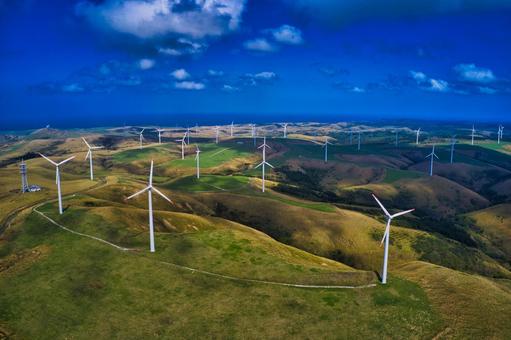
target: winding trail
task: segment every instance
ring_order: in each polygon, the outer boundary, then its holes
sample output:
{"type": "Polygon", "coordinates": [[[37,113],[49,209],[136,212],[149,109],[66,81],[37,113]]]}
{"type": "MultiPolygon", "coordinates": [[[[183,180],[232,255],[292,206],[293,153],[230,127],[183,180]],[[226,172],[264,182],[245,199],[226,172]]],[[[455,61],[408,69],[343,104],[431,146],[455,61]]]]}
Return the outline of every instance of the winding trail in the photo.
{"type": "MultiPolygon", "coordinates": [[[[357,286],[341,285],[318,285],[298,284],[263,280],[242,278],[210,272],[165,261],[158,261],[159,263],[179,269],[223,279],[232,281],[253,283],[271,285],[297,288],[316,289],[363,289],[376,287],[376,284],[370,284],[357,286]]],[[[33,210],[51,223],[65,231],[103,243],[121,251],[133,251],[138,249],[132,248],[126,248],[95,236],[82,233],[75,231],[57,222],[37,209],[48,202],[44,202],[36,205],[33,210]]]]}

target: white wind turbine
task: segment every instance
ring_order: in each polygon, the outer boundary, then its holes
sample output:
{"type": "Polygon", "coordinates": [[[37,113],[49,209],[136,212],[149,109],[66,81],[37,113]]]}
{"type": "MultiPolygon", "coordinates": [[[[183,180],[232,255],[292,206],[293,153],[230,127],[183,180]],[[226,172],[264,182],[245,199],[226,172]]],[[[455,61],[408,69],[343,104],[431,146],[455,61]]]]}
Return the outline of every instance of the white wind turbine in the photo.
{"type": "Polygon", "coordinates": [[[190,142],[190,134],[191,130],[188,126],[186,132],[187,143],[189,146],[190,142]]]}
{"type": "Polygon", "coordinates": [[[149,178],[149,182],[148,186],[132,195],[126,199],[130,199],[139,195],[147,191],[148,193],[148,197],[149,219],[150,243],[150,251],[155,253],[154,232],[153,220],[152,197],[152,191],[154,191],[162,197],[168,201],[173,204],[173,202],[167,197],[152,185],[153,175],[153,162],[151,159],[151,165],[149,178]]]}
{"type": "Polygon", "coordinates": [[[284,139],[285,138],[287,138],[287,129],[288,123],[284,123],[283,126],[284,139]]]}
{"type": "Polygon", "coordinates": [[[265,165],[267,165],[271,167],[272,168],[274,168],[270,163],[266,162],[266,149],[267,147],[270,148],[266,143],[266,137],[264,137],[263,142],[263,144],[257,148],[262,148],[262,155],[263,159],[261,163],[260,163],[255,167],[256,169],[261,166],[262,166],[262,192],[265,192],[265,165]]]}
{"type": "Polygon", "coordinates": [[[450,158],[450,162],[452,165],[454,158],[454,150],[456,142],[456,138],[455,140],[456,135],[455,135],[451,137],[451,141],[450,158]]]}
{"type": "Polygon", "coordinates": [[[218,144],[219,140],[219,126],[217,126],[215,127],[216,135],[215,143],[218,144]]]}
{"type": "Polygon", "coordinates": [[[143,138],[144,140],[143,133],[145,129],[144,127],[139,133],[139,148],[142,148],[143,138]]]}
{"type": "Polygon", "coordinates": [[[358,143],[357,150],[360,151],[361,145],[361,133],[362,132],[358,131],[358,143]]]}
{"type": "Polygon", "coordinates": [[[503,136],[503,132],[504,126],[500,125],[499,126],[498,131],[498,135],[497,140],[498,138],[498,143],[499,145],[501,141],[503,136]]]}
{"type": "Polygon", "coordinates": [[[76,157],[74,156],[70,157],[58,163],[57,163],[40,153],[38,154],[41,156],[52,164],[56,167],[56,181],[58,194],[59,210],[59,214],[63,213],[62,203],[61,186],[60,173],[60,169],[59,167],[63,164],[69,161],[74,158],[76,157]]]}
{"type": "Polygon", "coordinates": [[[426,158],[431,157],[430,164],[430,176],[434,175],[433,174],[433,168],[434,158],[435,156],[438,160],[439,158],[435,152],[435,145],[433,145],[432,150],[433,151],[424,158],[426,158]]]}
{"type": "Polygon", "coordinates": [[[476,129],[475,131],[475,127],[474,124],[472,128],[471,139],[471,145],[474,145],[474,140],[476,129]]]}
{"type": "Polygon", "coordinates": [[[185,146],[187,145],[186,140],[187,134],[185,133],[181,139],[177,139],[176,141],[181,142],[181,152],[182,160],[184,160],[185,152],[185,146]]]}
{"type": "Polygon", "coordinates": [[[409,213],[416,209],[412,209],[404,211],[391,215],[386,209],[383,205],[373,193],[372,195],[378,204],[384,212],[387,218],[387,221],[385,231],[381,243],[385,242],[384,251],[384,257],[382,273],[382,284],[386,284],[387,280],[388,253],[389,249],[390,226],[393,218],[409,213]]]}
{"type": "Polygon", "coordinates": [[[90,168],[90,179],[93,180],[94,180],[93,171],[93,155],[92,150],[95,150],[103,148],[102,146],[93,146],[89,145],[87,141],[82,137],[82,139],[88,148],[88,151],[85,158],[86,161],[88,157],[89,158],[90,168]]]}
{"type": "Polygon", "coordinates": [[[195,156],[196,162],[196,176],[198,180],[200,177],[200,152],[201,152],[197,144],[196,146],[196,158],[195,156]]]}
{"type": "Polygon", "coordinates": [[[233,137],[234,133],[234,123],[232,120],[230,127],[230,137],[233,137]]]}
{"type": "Polygon", "coordinates": [[[253,143],[255,147],[256,145],[256,137],[257,139],[256,130],[256,124],[251,124],[251,136],[253,139],[253,143]]]}
{"type": "Polygon", "coordinates": [[[419,143],[419,140],[421,128],[418,128],[416,131],[416,145],[420,144],[419,143]]]}
{"type": "Polygon", "coordinates": [[[159,144],[163,143],[161,141],[161,132],[163,132],[166,130],[162,129],[156,129],[156,130],[158,133],[158,140],[159,144]]]}
{"type": "Polygon", "coordinates": [[[325,139],[324,145],[323,143],[322,146],[324,149],[325,150],[324,155],[324,161],[327,162],[328,162],[328,145],[331,144],[328,140],[328,136],[326,136],[325,139]]]}

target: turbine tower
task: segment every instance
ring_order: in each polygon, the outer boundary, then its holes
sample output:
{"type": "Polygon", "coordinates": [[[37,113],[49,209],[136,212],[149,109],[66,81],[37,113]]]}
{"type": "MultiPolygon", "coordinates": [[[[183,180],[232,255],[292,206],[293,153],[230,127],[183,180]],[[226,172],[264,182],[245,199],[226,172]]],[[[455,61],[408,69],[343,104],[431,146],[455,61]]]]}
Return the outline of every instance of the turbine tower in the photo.
{"type": "Polygon", "coordinates": [[[140,150],[142,148],[142,144],[144,137],[143,138],[143,133],[145,129],[144,127],[139,133],[139,144],[140,142],[139,146],[140,150]]]}
{"type": "Polygon", "coordinates": [[[22,160],[20,164],[20,168],[21,180],[22,193],[24,193],[29,191],[29,187],[27,177],[27,173],[26,164],[24,160],[22,160]]]}
{"type": "Polygon", "coordinates": [[[85,143],[88,149],[88,151],[85,158],[86,161],[88,157],[89,158],[90,172],[90,179],[93,180],[94,180],[93,171],[93,159],[92,161],[93,155],[92,150],[95,150],[103,148],[102,146],[93,146],[89,145],[87,141],[82,137],[83,142],[85,143]]]}
{"type": "Polygon", "coordinates": [[[385,231],[382,239],[381,244],[385,241],[384,252],[384,258],[382,272],[382,279],[381,283],[386,285],[387,280],[387,276],[388,254],[389,248],[390,226],[393,218],[409,213],[416,209],[412,209],[404,211],[391,215],[382,204],[374,194],[372,194],[373,197],[384,212],[386,216],[387,220],[385,231]]]}
{"type": "Polygon", "coordinates": [[[196,146],[196,158],[195,156],[196,162],[196,176],[198,180],[200,177],[200,152],[201,152],[197,144],[196,146]]]}
{"type": "Polygon", "coordinates": [[[234,123],[232,120],[230,127],[230,137],[233,137],[234,133],[234,123]]]}
{"type": "Polygon", "coordinates": [[[433,151],[424,158],[426,158],[431,157],[430,164],[430,176],[434,175],[433,174],[433,168],[434,158],[435,156],[438,160],[439,159],[437,155],[435,153],[435,145],[433,145],[432,150],[433,151]]]}
{"type": "Polygon", "coordinates": [[[361,145],[361,133],[362,132],[358,131],[358,143],[357,150],[360,151],[361,145]]]}
{"type": "Polygon", "coordinates": [[[503,132],[504,126],[500,125],[499,124],[498,133],[498,143],[499,145],[501,141],[503,136],[503,132]]]}
{"type": "Polygon", "coordinates": [[[324,149],[325,150],[324,155],[324,159],[325,163],[328,162],[328,145],[331,144],[328,140],[328,136],[326,136],[325,139],[325,141],[323,145],[322,146],[324,149]]]}
{"type": "Polygon", "coordinates": [[[474,124],[472,128],[471,139],[471,145],[475,145],[474,144],[475,131],[476,131],[474,126],[474,124]]]}
{"type": "Polygon", "coordinates": [[[256,131],[256,124],[251,124],[251,136],[253,139],[253,145],[256,146],[256,140],[257,136],[256,131]]]}
{"type": "Polygon", "coordinates": [[[216,132],[216,136],[215,143],[218,144],[219,140],[219,126],[216,126],[215,128],[216,132]]]}
{"type": "Polygon", "coordinates": [[[285,138],[287,138],[287,129],[288,123],[284,123],[283,126],[284,139],[285,138]]]}
{"type": "Polygon", "coordinates": [[[185,133],[182,138],[183,139],[178,139],[175,141],[181,142],[181,152],[182,160],[184,160],[185,152],[185,146],[187,145],[186,140],[187,134],[185,133]]]}
{"type": "Polygon", "coordinates": [[[266,162],[266,149],[267,147],[271,149],[266,143],[266,137],[264,137],[263,142],[263,144],[257,148],[262,148],[262,155],[263,159],[261,163],[260,163],[254,168],[256,169],[261,166],[262,166],[262,192],[265,192],[265,165],[267,165],[271,167],[272,168],[274,168],[270,163],[266,162]]]}
{"type": "Polygon", "coordinates": [[[150,252],[155,252],[154,233],[153,219],[152,198],[152,192],[154,191],[166,200],[173,204],[173,202],[167,197],[152,185],[153,173],[153,160],[151,160],[151,165],[150,170],[149,181],[148,186],[132,195],[126,199],[130,199],[139,195],[147,191],[148,193],[148,197],[149,219],[150,243],[150,252]]]}
{"type": "Polygon", "coordinates": [[[456,135],[455,135],[451,137],[451,141],[450,158],[450,162],[452,165],[454,158],[454,150],[456,142],[456,138],[455,140],[456,135]]]}
{"type": "Polygon", "coordinates": [[[163,143],[161,141],[161,132],[163,132],[166,130],[162,129],[156,129],[158,133],[158,140],[159,144],[163,143]]]}
{"type": "Polygon", "coordinates": [[[189,146],[190,142],[190,133],[191,131],[189,127],[187,127],[186,133],[187,143],[189,146]]]}
{"type": "Polygon", "coordinates": [[[59,167],[65,163],[76,157],[74,156],[70,157],[58,163],[57,163],[40,153],[38,154],[41,156],[56,167],[56,181],[58,194],[59,210],[59,214],[63,213],[62,205],[61,186],[60,173],[60,169],[59,167]]]}
{"type": "Polygon", "coordinates": [[[419,143],[420,134],[421,128],[418,128],[416,131],[416,145],[420,144],[419,143]]]}

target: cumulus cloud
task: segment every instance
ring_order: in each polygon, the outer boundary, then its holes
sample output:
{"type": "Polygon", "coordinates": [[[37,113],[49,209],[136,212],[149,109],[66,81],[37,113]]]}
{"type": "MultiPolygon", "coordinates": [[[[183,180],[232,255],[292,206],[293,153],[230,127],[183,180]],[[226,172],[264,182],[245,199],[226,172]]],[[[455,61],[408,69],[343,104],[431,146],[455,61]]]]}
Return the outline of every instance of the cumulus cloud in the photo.
{"type": "Polygon", "coordinates": [[[222,71],[210,69],[208,71],[208,75],[211,77],[220,77],[224,75],[224,72],[222,71]]]}
{"type": "Polygon", "coordinates": [[[275,81],[276,81],[278,77],[276,73],[271,71],[263,71],[255,74],[249,73],[244,74],[240,79],[243,86],[256,86],[260,84],[271,84],[275,81]]]}
{"type": "Polygon", "coordinates": [[[196,53],[201,51],[207,46],[207,39],[219,37],[232,32],[238,29],[246,0],[106,0],[102,1],[92,0],[80,1],[76,6],[76,14],[84,18],[93,27],[114,36],[116,44],[127,41],[138,48],[141,46],[148,47],[165,55],[174,56],[196,53]]]}
{"type": "Polygon", "coordinates": [[[303,43],[302,33],[300,29],[289,25],[282,25],[281,27],[269,30],[274,40],[280,43],[294,45],[298,45],[303,43]]]}
{"type": "Polygon", "coordinates": [[[178,80],[182,80],[186,79],[190,77],[190,75],[185,69],[181,68],[179,69],[177,69],[172,72],[171,73],[171,74],[174,78],[178,80]]]}
{"type": "Polygon", "coordinates": [[[474,64],[459,64],[454,67],[455,72],[457,72],[460,79],[466,81],[482,83],[486,83],[495,82],[496,78],[491,70],[487,68],[478,67],[474,64]]]}
{"type": "Polygon", "coordinates": [[[240,89],[237,87],[231,85],[225,84],[224,84],[222,88],[222,91],[227,92],[238,92],[240,89]]]}
{"type": "Polygon", "coordinates": [[[256,38],[256,39],[245,41],[243,45],[245,49],[260,52],[272,52],[276,50],[276,47],[267,40],[268,39],[262,38],[256,38]]]}
{"type": "Polygon", "coordinates": [[[427,89],[431,91],[438,92],[447,92],[451,89],[449,87],[449,83],[446,81],[438,79],[429,79],[429,83],[430,85],[427,89]]]}
{"type": "Polygon", "coordinates": [[[139,65],[140,69],[145,70],[147,70],[153,68],[155,64],[155,61],[152,59],[148,59],[144,58],[144,59],[139,60],[139,65]]]}
{"type": "Polygon", "coordinates": [[[203,83],[192,81],[184,81],[180,82],[177,82],[174,84],[176,89],[189,90],[201,90],[205,88],[205,84],[203,83]]]}
{"type": "Polygon", "coordinates": [[[427,81],[428,78],[427,77],[423,72],[419,72],[411,70],[410,73],[409,71],[411,77],[419,83],[421,83],[427,81]]]}
{"type": "Polygon", "coordinates": [[[277,77],[276,73],[268,71],[264,71],[259,73],[258,73],[254,75],[255,80],[256,79],[263,80],[272,80],[276,78],[277,77]]]}

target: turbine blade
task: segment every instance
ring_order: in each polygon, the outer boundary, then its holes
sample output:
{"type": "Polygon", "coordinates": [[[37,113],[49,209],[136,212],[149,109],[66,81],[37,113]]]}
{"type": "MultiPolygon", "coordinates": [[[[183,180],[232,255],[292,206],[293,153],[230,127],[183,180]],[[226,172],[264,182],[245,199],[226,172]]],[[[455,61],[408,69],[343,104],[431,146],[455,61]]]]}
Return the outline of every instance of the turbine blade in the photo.
{"type": "Polygon", "coordinates": [[[58,165],[60,166],[61,165],[75,158],[75,156],[72,156],[64,160],[57,164],[58,165]]]}
{"type": "Polygon", "coordinates": [[[264,161],[260,163],[254,168],[257,169],[258,168],[265,163],[264,161]]]}
{"type": "Polygon", "coordinates": [[[416,209],[411,209],[409,210],[403,211],[395,214],[390,217],[393,218],[409,213],[414,211],[416,209]]]}
{"type": "Polygon", "coordinates": [[[268,162],[264,162],[264,163],[272,168],[274,168],[274,166],[273,166],[269,163],[268,162]]]}
{"type": "Polygon", "coordinates": [[[87,146],[88,148],[92,148],[91,147],[86,140],[82,137],[82,139],[87,146]]]}
{"type": "Polygon", "coordinates": [[[383,241],[384,243],[386,236],[387,238],[389,234],[390,224],[388,224],[388,225],[385,229],[384,234],[381,241],[380,246],[383,245],[383,241]]]}
{"type": "Polygon", "coordinates": [[[94,150],[97,149],[101,149],[105,147],[102,146],[95,146],[93,147],[90,148],[94,150]]]}
{"type": "Polygon", "coordinates": [[[373,197],[384,212],[386,216],[391,217],[391,216],[387,210],[379,200],[373,193],[372,195],[373,197]]]}
{"type": "Polygon", "coordinates": [[[85,157],[85,159],[86,161],[89,157],[91,152],[90,148],[85,157]]]}
{"type": "Polygon", "coordinates": [[[152,186],[152,190],[153,190],[157,193],[163,198],[165,199],[172,204],[174,204],[172,200],[170,199],[157,189],[153,187],[152,186]]]}
{"type": "Polygon", "coordinates": [[[38,154],[48,161],[54,165],[57,166],[58,164],[50,159],[44,155],[40,153],[38,154]]]}
{"type": "Polygon", "coordinates": [[[139,195],[145,192],[150,189],[150,186],[147,186],[147,187],[139,191],[128,197],[126,198],[129,199],[130,199],[139,195]]]}

